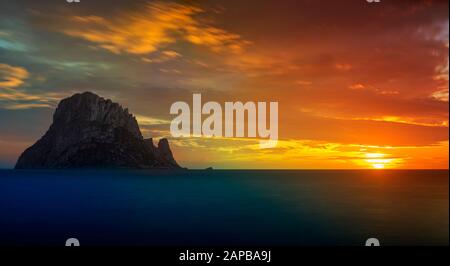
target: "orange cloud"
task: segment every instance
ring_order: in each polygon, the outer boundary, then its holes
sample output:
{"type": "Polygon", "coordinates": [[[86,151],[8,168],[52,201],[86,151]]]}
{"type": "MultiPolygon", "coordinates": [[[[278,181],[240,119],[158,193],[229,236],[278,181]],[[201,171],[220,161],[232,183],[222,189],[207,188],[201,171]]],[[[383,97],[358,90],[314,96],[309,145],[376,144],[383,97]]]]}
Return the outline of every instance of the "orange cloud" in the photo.
{"type": "Polygon", "coordinates": [[[8,109],[12,110],[23,109],[37,108],[48,107],[55,107],[56,103],[62,98],[62,94],[52,93],[45,93],[35,94],[24,91],[10,89],[0,93],[0,108],[8,109]]]}
{"type": "Polygon", "coordinates": [[[20,88],[25,82],[25,81],[30,75],[28,71],[23,67],[13,66],[6,64],[0,64],[0,108],[11,109],[26,109],[40,107],[52,107],[57,100],[62,96],[52,93],[34,94],[26,92],[20,88]]]}
{"type": "Polygon", "coordinates": [[[136,119],[138,123],[140,126],[151,125],[166,125],[170,124],[171,121],[169,120],[157,118],[141,115],[136,115],[136,119]]]}
{"type": "Polygon", "coordinates": [[[354,84],[349,87],[351,89],[357,90],[360,89],[365,89],[365,86],[363,84],[357,83],[358,84],[354,84]]]}
{"type": "Polygon", "coordinates": [[[14,88],[19,86],[23,84],[25,79],[27,79],[29,75],[28,71],[24,68],[20,67],[16,67],[5,64],[0,64],[0,89],[10,88],[14,88]]]}
{"type": "Polygon", "coordinates": [[[434,78],[435,80],[441,82],[441,84],[437,89],[437,91],[433,92],[431,96],[432,97],[436,99],[441,101],[448,102],[449,100],[449,90],[448,86],[449,78],[449,61],[447,58],[447,62],[443,64],[436,67],[436,71],[437,73],[435,77],[434,78]]]}
{"type": "Polygon", "coordinates": [[[335,66],[336,69],[340,71],[348,71],[352,69],[352,65],[348,64],[343,64],[337,63],[335,66]]]}
{"type": "Polygon", "coordinates": [[[175,51],[171,50],[165,50],[161,52],[156,56],[150,57],[142,57],[141,60],[146,63],[162,63],[179,58],[183,57],[182,56],[181,54],[175,51]]]}
{"type": "MultiPolygon", "coordinates": [[[[213,51],[218,52],[226,51],[229,52],[240,52],[248,42],[242,39],[240,35],[231,33],[225,30],[203,23],[197,16],[205,11],[197,7],[175,3],[159,2],[148,4],[141,10],[128,13],[124,13],[120,16],[113,19],[108,19],[96,16],[75,16],[71,17],[71,23],[58,30],[70,36],[80,38],[96,44],[100,47],[114,53],[145,54],[152,53],[168,45],[182,40],[193,44],[207,47],[213,51]]],[[[170,57],[176,54],[164,54],[170,57]]]]}
{"type": "Polygon", "coordinates": [[[449,100],[449,92],[448,87],[447,89],[443,89],[435,92],[432,94],[432,97],[440,101],[448,102],[449,100]]]}

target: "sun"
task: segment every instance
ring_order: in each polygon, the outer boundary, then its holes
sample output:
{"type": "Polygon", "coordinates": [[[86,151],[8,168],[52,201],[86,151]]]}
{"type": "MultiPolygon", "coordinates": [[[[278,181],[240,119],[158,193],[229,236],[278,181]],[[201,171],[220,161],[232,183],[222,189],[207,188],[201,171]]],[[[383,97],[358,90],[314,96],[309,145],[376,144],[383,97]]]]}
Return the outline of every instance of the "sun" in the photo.
{"type": "Polygon", "coordinates": [[[385,164],[372,164],[372,167],[375,169],[384,169],[385,168],[385,164]]]}
{"type": "Polygon", "coordinates": [[[391,163],[392,163],[393,159],[389,158],[385,158],[386,154],[380,153],[366,153],[365,156],[366,157],[365,162],[366,162],[374,169],[383,169],[391,163]]]}

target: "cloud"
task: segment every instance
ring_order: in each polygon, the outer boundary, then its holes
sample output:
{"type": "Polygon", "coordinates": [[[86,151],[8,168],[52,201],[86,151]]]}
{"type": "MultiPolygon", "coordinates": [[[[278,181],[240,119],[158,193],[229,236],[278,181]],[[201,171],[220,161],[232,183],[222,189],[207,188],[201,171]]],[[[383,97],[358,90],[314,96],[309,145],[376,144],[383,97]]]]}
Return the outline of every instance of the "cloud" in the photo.
{"type": "Polygon", "coordinates": [[[49,103],[28,103],[24,104],[16,103],[15,104],[11,104],[7,105],[4,106],[5,109],[14,110],[24,109],[39,108],[50,108],[53,106],[49,103]]]}
{"type": "Polygon", "coordinates": [[[3,49],[11,51],[21,52],[25,52],[30,50],[30,48],[26,45],[19,39],[10,32],[8,31],[0,31],[0,49],[3,49]]]}
{"type": "Polygon", "coordinates": [[[349,64],[341,63],[337,63],[335,66],[336,69],[340,71],[348,71],[352,69],[352,66],[349,64]]]}
{"type": "Polygon", "coordinates": [[[23,84],[26,79],[27,79],[29,75],[28,71],[24,68],[20,67],[16,67],[6,64],[1,64],[0,62],[0,89],[4,89],[15,88],[23,84]]]}
{"type": "Polygon", "coordinates": [[[448,88],[446,89],[442,89],[444,90],[437,91],[432,94],[432,97],[440,101],[447,102],[449,101],[449,92],[448,88]]]}
{"type": "Polygon", "coordinates": [[[143,57],[142,56],[141,60],[146,63],[162,63],[166,62],[179,58],[183,57],[182,56],[181,54],[175,51],[171,50],[165,50],[160,52],[155,56],[147,57],[149,56],[143,57]]]}
{"type": "Polygon", "coordinates": [[[167,125],[171,123],[171,121],[170,120],[162,119],[146,116],[141,115],[137,115],[135,116],[137,121],[140,126],[151,125],[167,125]]]}
{"type": "Polygon", "coordinates": [[[440,82],[439,86],[438,86],[436,91],[431,94],[431,97],[440,101],[448,102],[449,100],[449,90],[448,86],[449,78],[449,60],[447,59],[446,63],[437,66],[436,69],[437,74],[434,76],[434,80],[440,82]]]}
{"type": "MultiPolygon", "coordinates": [[[[80,38],[93,43],[100,47],[113,53],[120,54],[124,53],[142,55],[152,53],[172,44],[182,41],[201,46],[207,47],[211,50],[217,52],[229,52],[233,53],[240,52],[248,42],[242,39],[240,35],[232,33],[204,22],[198,16],[205,12],[203,9],[193,6],[181,4],[164,2],[153,2],[145,5],[142,9],[130,12],[124,12],[113,18],[106,18],[98,16],[72,16],[69,22],[57,30],[73,37],[80,38]]],[[[179,55],[165,52],[165,56],[171,57],[179,55]]]]}
{"type": "Polygon", "coordinates": [[[56,93],[29,93],[21,87],[30,76],[30,73],[25,68],[17,66],[13,66],[6,64],[0,64],[0,108],[15,110],[20,109],[51,107],[61,98],[61,95],[56,93]]]}
{"type": "Polygon", "coordinates": [[[365,86],[363,84],[357,83],[352,85],[348,88],[355,90],[361,89],[365,89],[365,86]]]}
{"type": "Polygon", "coordinates": [[[57,103],[60,99],[64,97],[63,94],[57,93],[31,93],[24,90],[11,90],[13,89],[0,92],[0,108],[12,110],[26,109],[35,108],[51,108],[55,107],[57,103]]]}

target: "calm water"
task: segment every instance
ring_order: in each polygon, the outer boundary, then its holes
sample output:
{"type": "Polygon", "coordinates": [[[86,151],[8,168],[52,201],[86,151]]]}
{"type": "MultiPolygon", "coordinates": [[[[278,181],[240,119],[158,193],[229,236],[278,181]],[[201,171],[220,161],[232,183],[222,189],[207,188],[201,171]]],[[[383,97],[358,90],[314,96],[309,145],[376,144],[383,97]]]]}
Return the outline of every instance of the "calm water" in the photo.
{"type": "Polygon", "coordinates": [[[449,171],[230,171],[190,171],[180,172],[158,171],[24,171],[0,170],[0,245],[15,244],[63,245],[68,237],[77,237],[83,245],[196,245],[200,246],[247,245],[362,245],[368,237],[377,237],[383,245],[449,245],[449,171]]]}

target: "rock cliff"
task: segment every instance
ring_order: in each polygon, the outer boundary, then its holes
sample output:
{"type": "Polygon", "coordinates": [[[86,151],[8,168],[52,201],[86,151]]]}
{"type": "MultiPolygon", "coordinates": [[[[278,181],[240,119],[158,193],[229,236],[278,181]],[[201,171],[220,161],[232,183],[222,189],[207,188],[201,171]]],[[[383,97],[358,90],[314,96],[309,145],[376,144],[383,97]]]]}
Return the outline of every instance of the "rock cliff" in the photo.
{"type": "Polygon", "coordinates": [[[161,139],[156,147],[151,139],[144,139],[134,116],[117,103],[102,98],[90,92],[76,94],[60,102],[53,116],[53,123],[43,137],[22,153],[16,164],[15,169],[34,169],[73,168],[130,168],[139,169],[162,168],[176,169],[180,167],[174,159],[167,139],[161,139]]]}

